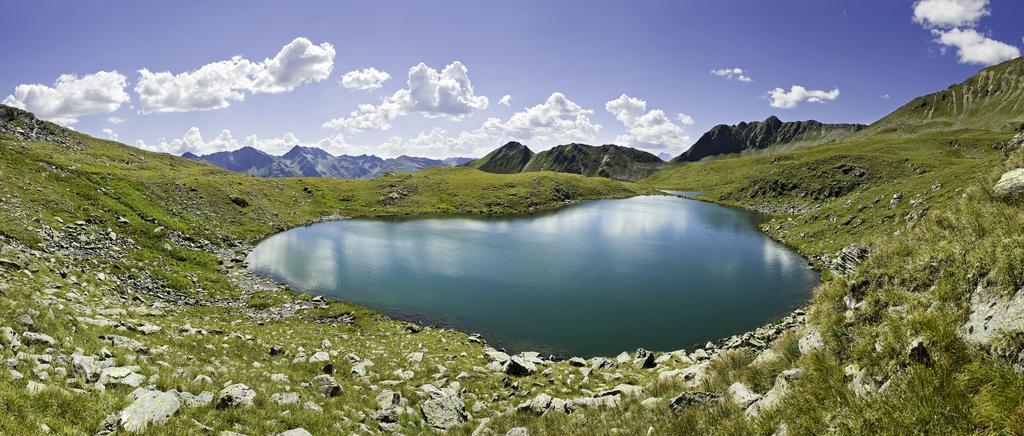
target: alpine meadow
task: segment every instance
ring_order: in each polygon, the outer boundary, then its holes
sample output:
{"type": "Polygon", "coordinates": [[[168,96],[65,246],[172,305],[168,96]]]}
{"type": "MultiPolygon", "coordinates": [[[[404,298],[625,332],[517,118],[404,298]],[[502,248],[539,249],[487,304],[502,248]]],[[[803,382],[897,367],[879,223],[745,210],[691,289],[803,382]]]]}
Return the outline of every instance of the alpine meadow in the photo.
{"type": "Polygon", "coordinates": [[[251,2],[66,2],[17,0],[0,6],[0,15],[18,19],[0,32],[5,67],[0,76],[0,262],[0,434],[309,435],[359,434],[554,435],[789,435],[1024,434],[1024,58],[1020,58],[1024,5],[1012,0],[814,1],[752,2],[436,2],[251,2]]]}

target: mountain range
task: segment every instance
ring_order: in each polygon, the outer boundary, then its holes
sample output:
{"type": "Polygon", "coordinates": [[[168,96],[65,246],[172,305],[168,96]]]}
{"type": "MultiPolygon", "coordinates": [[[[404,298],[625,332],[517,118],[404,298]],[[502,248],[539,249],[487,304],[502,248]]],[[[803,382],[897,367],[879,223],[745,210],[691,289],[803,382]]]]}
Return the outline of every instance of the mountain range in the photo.
{"type": "Polygon", "coordinates": [[[763,121],[743,122],[736,125],[721,124],[714,127],[700,137],[693,146],[672,160],[672,162],[684,162],[697,161],[709,156],[738,153],[750,150],[757,150],[785,144],[794,145],[813,145],[842,139],[865,128],[863,124],[826,124],[813,120],[784,122],[773,115],[763,121]]]}
{"type": "Polygon", "coordinates": [[[510,142],[480,158],[471,162],[467,166],[488,172],[505,174],[522,172],[551,171],[603,177],[619,180],[636,181],[661,169],[665,163],[661,158],[645,151],[612,144],[597,146],[575,143],[560,145],[536,154],[522,143],[510,142]]]}
{"type": "Polygon", "coordinates": [[[182,157],[207,163],[230,170],[262,177],[324,177],[346,179],[365,179],[391,172],[415,172],[428,167],[461,165],[473,160],[469,158],[448,158],[442,160],[402,155],[396,158],[385,159],[372,155],[361,155],[357,156],[343,155],[335,156],[320,148],[299,146],[297,145],[282,156],[275,156],[248,146],[232,151],[224,151],[201,156],[188,152],[184,153],[182,157]]]}

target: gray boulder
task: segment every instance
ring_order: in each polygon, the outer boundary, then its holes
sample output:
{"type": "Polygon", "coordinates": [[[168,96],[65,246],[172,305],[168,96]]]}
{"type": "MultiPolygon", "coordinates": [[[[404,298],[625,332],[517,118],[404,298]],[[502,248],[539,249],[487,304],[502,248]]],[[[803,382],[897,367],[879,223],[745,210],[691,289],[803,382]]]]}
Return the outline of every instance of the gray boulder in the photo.
{"type": "Polygon", "coordinates": [[[701,405],[720,403],[722,399],[721,395],[713,392],[688,391],[670,399],[669,406],[673,411],[680,412],[690,407],[701,405]]]}
{"type": "Polygon", "coordinates": [[[336,380],[334,377],[326,374],[316,376],[313,380],[314,384],[325,397],[334,397],[338,395],[342,392],[342,387],[336,380]]]}
{"type": "Polygon", "coordinates": [[[999,180],[993,188],[993,191],[998,195],[1012,195],[1024,192],[1024,168],[1018,168],[1003,174],[999,180]]]}
{"type": "Polygon", "coordinates": [[[219,392],[216,407],[220,409],[242,407],[251,407],[256,396],[256,392],[244,384],[238,383],[226,387],[219,392]]]}
{"type": "Polygon", "coordinates": [[[181,405],[178,396],[171,392],[148,391],[134,393],[136,399],[128,407],[121,411],[118,422],[125,431],[132,433],[141,433],[150,425],[156,425],[163,424],[180,409],[181,405]]]}
{"type": "Polygon", "coordinates": [[[655,358],[654,354],[649,351],[642,348],[636,350],[635,356],[633,360],[633,367],[636,368],[645,369],[654,368],[656,365],[655,358]]]}
{"type": "Polygon", "coordinates": [[[468,416],[465,410],[465,406],[459,395],[457,387],[451,387],[444,389],[440,389],[428,384],[421,387],[422,390],[428,394],[429,398],[421,404],[421,411],[427,424],[438,430],[447,430],[463,424],[468,420],[468,416]]]}
{"type": "Polygon", "coordinates": [[[977,345],[987,345],[1004,333],[1024,331],[1024,292],[1019,291],[1015,293],[1009,294],[998,292],[980,286],[971,294],[970,305],[970,313],[967,321],[957,332],[966,342],[977,345]]]}
{"type": "Polygon", "coordinates": [[[747,417],[755,417],[766,410],[776,407],[789,392],[793,381],[799,378],[803,371],[800,367],[784,371],[778,375],[772,388],[759,400],[753,403],[746,409],[745,413],[747,417]]]}
{"type": "Polygon", "coordinates": [[[518,355],[516,356],[511,356],[504,366],[505,373],[513,376],[520,377],[531,375],[537,371],[536,365],[532,362],[524,357],[518,355]]]}
{"type": "Polygon", "coordinates": [[[736,382],[729,386],[727,391],[729,396],[733,403],[744,409],[762,397],[761,395],[754,392],[746,385],[740,382],[736,382]]]}

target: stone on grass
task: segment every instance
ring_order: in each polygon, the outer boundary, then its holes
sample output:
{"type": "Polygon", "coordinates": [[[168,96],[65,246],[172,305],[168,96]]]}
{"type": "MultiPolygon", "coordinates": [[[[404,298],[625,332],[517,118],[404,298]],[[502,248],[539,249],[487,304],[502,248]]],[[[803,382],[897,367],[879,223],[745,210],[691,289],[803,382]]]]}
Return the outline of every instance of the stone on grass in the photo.
{"type": "Polygon", "coordinates": [[[517,355],[518,356],[511,356],[504,366],[505,373],[513,376],[520,377],[531,375],[537,371],[536,365],[532,362],[525,358],[517,355]]]}
{"type": "Polygon", "coordinates": [[[683,392],[679,395],[670,399],[669,404],[670,408],[676,412],[680,412],[690,407],[702,405],[706,405],[720,403],[722,399],[721,395],[713,392],[689,391],[683,392]]]}
{"type": "Polygon", "coordinates": [[[441,389],[437,388],[432,385],[428,384],[421,387],[430,397],[421,403],[420,409],[428,425],[438,430],[447,430],[465,423],[468,419],[464,403],[459,395],[457,386],[441,389]]]}
{"type": "Polygon", "coordinates": [[[134,392],[135,400],[127,407],[121,411],[118,422],[125,431],[132,433],[142,433],[148,426],[162,424],[177,412],[181,406],[178,396],[171,392],[150,391],[134,392]]]}
{"type": "Polygon", "coordinates": [[[313,380],[314,384],[324,397],[334,397],[340,394],[342,390],[341,386],[334,377],[326,374],[316,376],[313,380]]]}
{"type": "Polygon", "coordinates": [[[298,393],[292,392],[288,392],[284,393],[276,393],[271,396],[270,399],[273,402],[282,405],[297,405],[300,401],[298,393]]]}
{"type": "Polygon", "coordinates": [[[245,384],[237,383],[226,387],[219,392],[216,407],[220,409],[242,407],[251,407],[256,396],[256,392],[245,384]]]}
{"type": "Polygon", "coordinates": [[[746,385],[741,382],[736,382],[729,386],[727,391],[733,403],[744,409],[762,397],[761,395],[754,392],[746,385]]]}
{"type": "Polygon", "coordinates": [[[1003,174],[992,190],[998,195],[1012,195],[1024,192],[1024,168],[1018,168],[1003,174]]]}

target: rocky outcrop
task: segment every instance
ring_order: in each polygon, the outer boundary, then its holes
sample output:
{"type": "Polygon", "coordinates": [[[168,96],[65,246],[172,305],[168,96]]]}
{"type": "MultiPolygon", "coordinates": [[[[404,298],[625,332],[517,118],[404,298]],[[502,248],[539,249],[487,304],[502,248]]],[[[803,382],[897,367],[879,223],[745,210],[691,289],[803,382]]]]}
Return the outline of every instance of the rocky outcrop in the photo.
{"type": "Polygon", "coordinates": [[[1024,168],[1019,168],[1010,171],[1003,174],[993,188],[993,192],[998,195],[1006,196],[1019,194],[1024,192],[1024,168]]]}
{"type": "Polygon", "coordinates": [[[967,321],[958,330],[959,336],[969,343],[977,345],[989,345],[1003,333],[1024,331],[1024,289],[1011,293],[1001,293],[979,285],[972,294],[970,300],[970,312],[967,321]]]}
{"type": "Polygon", "coordinates": [[[844,138],[866,127],[858,124],[825,124],[813,120],[805,121],[783,122],[773,115],[763,121],[743,122],[732,126],[723,124],[714,127],[699,138],[690,149],[673,159],[672,162],[689,162],[698,161],[706,157],[718,155],[739,153],[748,150],[763,149],[774,146],[797,143],[817,144],[844,138]]]}
{"type": "Polygon", "coordinates": [[[834,271],[847,276],[852,275],[860,264],[864,262],[870,253],[870,251],[867,247],[856,244],[849,244],[834,255],[831,259],[827,259],[829,268],[834,271]]]}

